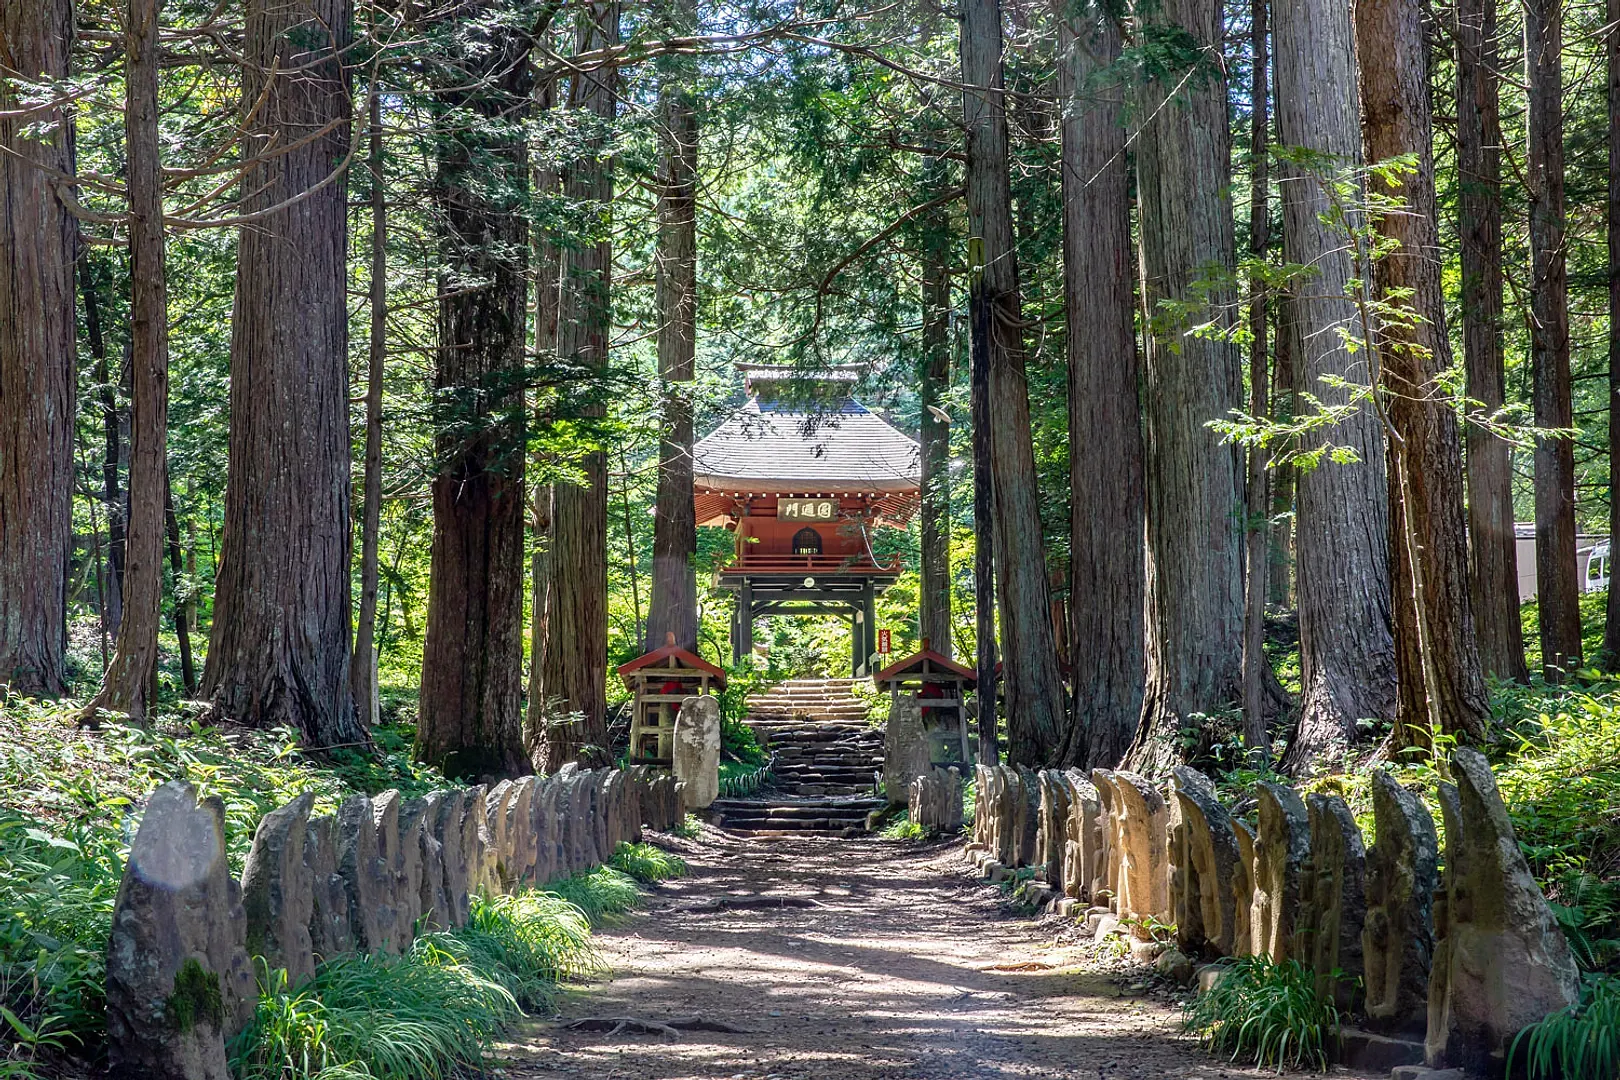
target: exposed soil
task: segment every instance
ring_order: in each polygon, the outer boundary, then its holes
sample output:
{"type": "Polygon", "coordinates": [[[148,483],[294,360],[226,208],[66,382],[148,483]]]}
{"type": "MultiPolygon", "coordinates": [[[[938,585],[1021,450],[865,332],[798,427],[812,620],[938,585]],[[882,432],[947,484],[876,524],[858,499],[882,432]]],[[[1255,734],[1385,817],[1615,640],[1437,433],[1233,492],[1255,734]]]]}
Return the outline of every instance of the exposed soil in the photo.
{"type": "MultiPolygon", "coordinates": [[[[690,863],[691,877],[657,887],[646,908],[599,937],[615,976],[561,1002],[561,1019],[531,1023],[507,1050],[509,1078],[580,1077],[596,1080],[868,1080],[1061,1077],[1065,1080],[1128,1080],[1276,1076],[1216,1060],[1180,1033],[1178,995],[1141,968],[1060,929],[1073,923],[1032,919],[1009,910],[1000,892],[970,877],[958,844],[920,849],[873,839],[744,840],[706,829],[700,839],[673,844],[690,863]],[[592,1023],[589,1030],[567,1028],[568,1021],[589,1017],[714,1022],[739,1032],[682,1029],[677,1033],[592,1023]]],[[[1373,1080],[1366,1074],[1335,1070],[1341,1080],[1373,1080]]]]}

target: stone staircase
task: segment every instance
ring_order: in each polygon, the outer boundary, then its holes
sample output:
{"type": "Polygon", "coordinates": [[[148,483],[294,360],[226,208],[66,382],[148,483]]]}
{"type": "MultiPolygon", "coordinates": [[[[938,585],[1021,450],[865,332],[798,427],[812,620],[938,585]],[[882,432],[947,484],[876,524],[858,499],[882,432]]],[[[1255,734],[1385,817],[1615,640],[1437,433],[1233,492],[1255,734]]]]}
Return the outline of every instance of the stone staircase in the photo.
{"type": "Polygon", "coordinates": [[[886,805],[883,799],[873,794],[875,777],[882,769],[883,732],[867,724],[865,703],[851,693],[852,679],[801,679],[785,682],[749,699],[749,722],[775,755],[772,786],[750,799],[718,799],[712,808],[722,829],[756,834],[841,835],[865,831],[868,812],[886,805]]]}

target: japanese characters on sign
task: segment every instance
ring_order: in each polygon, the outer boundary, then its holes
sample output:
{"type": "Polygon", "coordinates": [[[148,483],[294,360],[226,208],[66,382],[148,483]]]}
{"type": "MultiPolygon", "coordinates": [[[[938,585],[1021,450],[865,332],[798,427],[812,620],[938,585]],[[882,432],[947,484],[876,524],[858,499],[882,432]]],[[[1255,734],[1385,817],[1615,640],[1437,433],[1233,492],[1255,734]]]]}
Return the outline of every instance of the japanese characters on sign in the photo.
{"type": "Polygon", "coordinates": [[[878,630],[878,653],[885,655],[891,653],[891,633],[890,629],[885,628],[878,630]]]}
{"type": "Polygon", "coordinates": [[[817,521],[831,522],[838,517],[839,503],[834,499],[799,499],[781,498],[777,504],[777,515],[779,519],[788,520],[817,521]]]}

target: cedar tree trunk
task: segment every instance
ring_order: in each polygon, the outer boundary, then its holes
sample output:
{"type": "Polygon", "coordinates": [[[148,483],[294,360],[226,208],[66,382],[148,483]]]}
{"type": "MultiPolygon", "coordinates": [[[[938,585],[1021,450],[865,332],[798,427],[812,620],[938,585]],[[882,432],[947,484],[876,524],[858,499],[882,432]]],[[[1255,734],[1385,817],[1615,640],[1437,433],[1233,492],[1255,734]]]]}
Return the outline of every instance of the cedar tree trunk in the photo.
{"type": "MultiPolygon", "coordinates": [[[[1494,414],[1505,402],[1503,307],[1501,155],[1496,0],[1459,0],[1456,10],[1457,28],[1459,219],[1462,274],[1462,327],[1467,393],[1488,414],[1494,414]]],[[[1465,428],[1471,596],[1482,666],[1487,673],[1524,682],[1528,679],[1520,614],[1512,489],[1512,445],[1476,423],[1465,428]]]]}
{"type": "MultiPolygon", "coordinates": [[[[559,483],[554,486],[550,568],[551,590],[542,676],[547,717],[540,733],[539,766],[549,773],[571,760],[599,761],[607,755],[606,704],[607,628],[606,526],[607,500],[605,453],[599,450],[588,453],[580,464],[585,483],[559,483]]],[[[596,235],[565,252],[558,329],[558,358],[582,371],[605,373],[610,325],[611,244],[607,224],[613,192],[613,165],[601,134],[592,137],[566,172],[565,195],[579,205],[596,207],[601,219],[596,235]]],[[[590,115],[593,131],[600,132],[615,119],[617,96],[616,69],[610,66],[574,74],[570,80],[570,106],[590,115]]],[[[620,7],[616,0],[588,0],[577,14],[576,49],[582,53],[618,43],[620,7]]],[[[604,415],[601,404],[589,404],[583,411],[588,418],[604,415]]]]}
{"type": "Polygon", "coordinates": [[[1058,98],[1062,108],[1062,158],[1064,289],[1068,375],[1071,517],[1071,660],[1074,684],[1073,714],[1061,763],[1089,768],[1117,766],[1129,748],[1141,716],[1144,674],[1143,452],[1138,387],[1140,375],[1135,332],[1123,81],[1110,71],[1121,55],[1122,36],[1113,15],[1091,6],[1082,14],[1059,22],[1058,98]]]}
{"type": "Polygon", "coordinates": [[[354,703],[363,723],[369,724],[376,715],[377,696],[375,652],[376,609],[378,600],[381,481],[382,400],[387,341],[387,220],[380,91],[375,84],[369,92],[369,168],[371,225],[370,320],[366,406],[363,505],[361,532],[361,593],[351,674],[354,703]]]}
{"type": "MultiPolygon", "coordinates": [[[[1608,133],[1607,242],[1609,263],[1608,286],[1609,337],[1608,344],[1608,386],[1609,392],[1608,443],[1611,466],[1609,479],[1611,567],[1620,566],[1620,559],[1614,558],[1614,541],[1620,537],[1620,471],[1613,468],[1612,463],[1620,460],[1620,412],[1615,404],[1620,401],[1620,0],[1606,0],[1607,24],[1610,28],[1606,41],[1608,88],[1608,133]]],[[[1609,670],[1620,670],[1620,588],[1615,588],[1612,578],[1606,601],[1604,641],[1605,660],[1609,670]]]]}
{"type": "Polygon", "coordinates": [[[461,779],[528,772],[521,734],[525,428],[522,383],[525,358],[528,226],[523,210],[529,183],[528,155],[522,123],[527,116],[531,85],[527,34],[489,17],[491,5],[474,8],[481,24],[457,29],[458,54],[443,75],[447,85],[437,94],[450,130],[438,138],[437,186],[445,261],[438,315],[439,346],[434,375],[439,401],[431,574],[416,753],[461,779]]]}
{"type": "MultiPolygon", "coordinates": [[[[1269,454],[1263,446],[1249,447],[1247,465],[1245,556],[1245,601],[1243,651],[1243,710],[1245,747],[1269,759],[1270,742],[1265,715],[1265,671],[1268,662],[1264,650],[1266,601],[1268,589],[1266,570],[1269,533],[1269,454]]],[[[1270,242],[1269,168],[1268,0],[1251,0],[1251,127],[1249,253],[1255,261],[1265,262],[1270,242]]],[[[1251,339],[1249,349],[1250,415],[1263,420],[1269,411],[1268,401],[1266,288],[1253,284],[1247,312],[1251,339]]]]}
{"type": "Polygon", "coordinates": [[[0,287],[0,680],[21,695],[54,695],[63,692],[67,580],[71,544],[76,347],[74,262],[77,227],[55,187],[53,176],[73,174],[73,132],[68,111],[52,104],[24,106],[32,94],[10,84],[9,79],[60,80],[67,77],[74,32],[74,6],[71,0],[14,0],[0,5],[0,287]]]}
{"type": "Polygon", "coordinates": [[[1295,291],[1289,330],[1304,389],[1329,408],[1351,404],[1353,393],[1362,395],[1353,412],[1310,438],[1352,451],[1356,461],[1343,463],[1326,460],[1300,473],[1297,483],[1298,586],[1302,680],[1299,722],[1283,764],[1295,773],[1338,761],[1358,738],[1358,720],[1386,723],[1394,718],[1396,696],[1388,563],[1388,491],[1380,421],[1370,397],[1376,375],[1368,349],[1351,349],[1346,342],[1367,340],[1351,285],[1361,275],[1345,230],[1327,223],[1334,171],[1359,167],[1361,152],[1352,21],[1349,7],[1327,0],[1275,0],[1275,30],[1278,125],[1280,143],[1325,156],[1323,169],[1284,164],[1282,182],[1285,262],[1313,268],[1295,291]],[[1337,378],[1357,391],[1331,384],[1337,378]]]}
{"type": "MultiPolygon", "coordinates": [[[[1573,426],[1567,283],[1561,64],[1563,0],[1528,0],[1524,5],[1525,65],[1528,90],[1528,156],[1526,182],[1529,198],[1529,232],[1532,264],[1531,297],[1531,352],[1535,425],[1541,428],[1567,429],[1573,426]]],[[[1570,438],[1538,438],[1534,454],[1537,591],[1543,676],[1559,681],[1581,664],[1580,580],[1577,572],[1573,442],[1570,438]]]]}
{"type": "Polygon", "coordinates": [[[1357,41],[1378,44],[1358,50],[1365,161],[1379,163],[1401,155],[1416,155],[1417,170],[1392,182],[1372,181],[1386,194],[1403,201],[1406,212],[1382,215],[1376,228],[1399,249],[1374,265],[1374,289],[1383,302],[1409,308],[1417,321],[1383,319],[1373,331],[1382,369],[1389,432],[1387,451],[1390,491],[1391,576],[1399,703],[1391,748],[1425,741],[1431,728],[1470,741],[1483,740],[1490,717],[1474,632],[1469,592],[1460,442],[1455,413],[1436,381],[1452,359],[1445,326],[1435,194],[1427,52],[1420,0],[1354,0],[1357,41]]]}
{"type": "MultiPolygon", "coordinates": [[[[1240,473],[1233,453],[1205,424],[1228,415],[1240,402],[1239,358],[1235,347],[1219,339],[1192,336],[1180,319],[1166,319],[1160,303],[1194,301],[1210,266],[1232,271],[1234,255],[1232,210],[1229,199],[1229,136],[1224,76],[1218,66],[1221,44],[1220,5],[1213,0],[1169,0],[1149,16],[1155,32],[1185,32],[1200,47],[1202,71],[1168,71],[1143,88],[1142,116],[1151,116],[1137,144],[1143,308],[1150,325],[1146,369],[1146,460],[1148,557],[1146,685],[1142,721],[1126,761],[1136,770],[1157,774],[1176,762],[1196,723],[1195,714],[1212,714],[1241,702],[1243,602],[1240,473]]],[[[1235,303],[1230,286],[1217,284],[1204,298],[1217,318],[1235,303]]]]}
{"type": "Polygon", "coordinates": [[[1063,746],[1066,726],[1041,529],[1025,369],[1022,315],[1013,235],[1003,79],[1002,36],[999,0],[964,0],[960,36],[968,158],[966,170],[970,231],[980,242],[980,264],[971,267],[986,313],[975,325],[987,335],[989,409],[995,419],[990,427],[989,450],[994,492],[996,561],[1010,763],[1035,766],[1055,761],[1063,746]]]}

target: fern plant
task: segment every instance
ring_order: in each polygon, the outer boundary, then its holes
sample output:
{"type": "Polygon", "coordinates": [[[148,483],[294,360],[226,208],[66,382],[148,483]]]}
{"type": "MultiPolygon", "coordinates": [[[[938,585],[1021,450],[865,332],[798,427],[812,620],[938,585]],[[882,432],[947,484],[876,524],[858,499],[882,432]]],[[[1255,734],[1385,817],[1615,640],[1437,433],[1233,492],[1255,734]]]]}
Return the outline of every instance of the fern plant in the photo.
{"type": "Polygon", "coordinates": [[[1331,1001],[1320,1000],[1315,993],[1315,973],[1294,959],[1278,964],[1265,957],[1243,957],[1228,965],[1212,989],[1191,1002],[1185,1009],[1184,1025],[1210,1049],[1266,1067],[1301,1067],[1327,1071],[1330,1049],[1337,1041],[1340,1022],[1338,1011],[1331,1001]]]}
{"type": "Polygon", "coordinates": [[[1607,1080],[1620,1075],[1620,976],[1590,976],[1584,981],[1579,1003],[1553,1013],[1518,1034],[1510,1047],[1508,1058],[1508,1077],[1523,1075],[1531,1080],[1557,1077],[1566,1080],[1607,1080]]]}

